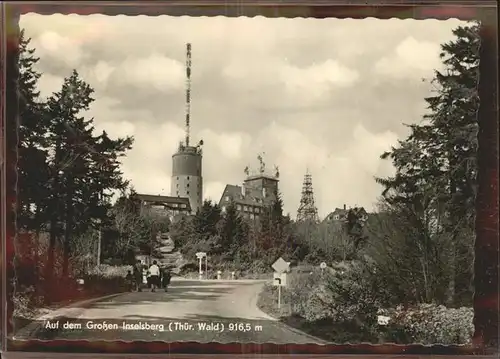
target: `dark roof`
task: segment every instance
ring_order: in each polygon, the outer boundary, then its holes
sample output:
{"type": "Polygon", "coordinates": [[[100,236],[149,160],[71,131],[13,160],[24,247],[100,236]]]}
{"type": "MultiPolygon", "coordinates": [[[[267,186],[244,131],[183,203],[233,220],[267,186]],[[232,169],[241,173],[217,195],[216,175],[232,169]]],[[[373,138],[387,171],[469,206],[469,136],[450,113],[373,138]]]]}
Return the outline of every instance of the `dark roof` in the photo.
{"type": "Polygon", "coordinates": [[[337,208],[326,217],[330,217],[331,215],[335,216],[336,215],[342,216],[346,216],[348,212],[348,210],[346,209],[337,208]]]}
{"type": "Polygon", "coordinates": [[[354,211],[357,215],[369,215],[363,207],[353,207],[355,208],[345,209],[337,208],[326,216],[325,219],[329,219],[333,216],[337,215],[342,218],[347,216],[349,211],[350,210],[354,211]]]}
{"type": "Polygon", "coordinates": [[[189,199],[190,198],[184,197],[163,196],[159,195],[137,194],[136,197],[138,199],[145,202],[159,204],[164,205],[179,204],[183,204],[187,205],[187,208],[190,208],[190,204],[189,199]]]}
{"type": "Polygon", "coordinates": [[[228,196],[233,201],[238,204],[253,206],[258,206],[271,205],[275,198],[273,193],[269,193],[268,197],[264,197],[261,190],[257,189],[249,188],[245,188],[245,196],[242,195],[242,186],[233,185],[227,184],[222,194],[219,204],[220,206],[224,201],[224,197],[228,196]]]}

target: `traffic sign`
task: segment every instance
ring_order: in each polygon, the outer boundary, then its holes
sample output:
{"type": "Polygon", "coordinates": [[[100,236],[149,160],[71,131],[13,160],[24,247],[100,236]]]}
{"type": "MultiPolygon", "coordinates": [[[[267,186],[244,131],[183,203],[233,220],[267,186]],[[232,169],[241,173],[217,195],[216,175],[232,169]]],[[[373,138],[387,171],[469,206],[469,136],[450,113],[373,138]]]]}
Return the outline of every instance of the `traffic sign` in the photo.
{"type": "Polygon", "coordinates": [[[320,265],[321,270],[322,269],[325,269],[327,266],[328,265],[324,262],[323,261],[320,265]]]}
{"type": "Polygon", "coordinates": [[[285,261],[282,257],[280,257],[272,264],[272,268],[278,273],[282,273],[287,271],[289,268],[289,263],[285,261]]]}
{"type": "Polygon", "coordinates": [[[206,255],[206,253],[204,252],[197,252],[196,255],[197,258],[200,259],[205,257],[206,255]]]}
{"type": "Polygon", "coordinates": [[[287,274],[285,273],[274,273],[273,276],[274,276],[273,285],[276,286],[282,286],[280,287],[286,286],[287,278],[287,274]]]}

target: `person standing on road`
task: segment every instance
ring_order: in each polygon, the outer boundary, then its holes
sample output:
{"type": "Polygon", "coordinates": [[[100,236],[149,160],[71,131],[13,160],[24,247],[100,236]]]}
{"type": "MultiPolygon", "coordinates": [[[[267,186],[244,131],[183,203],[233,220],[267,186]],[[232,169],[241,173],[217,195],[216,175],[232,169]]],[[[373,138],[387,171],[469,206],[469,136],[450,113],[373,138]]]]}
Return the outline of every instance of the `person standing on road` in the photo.
{"type": "Polygon", "coordinates": [[[152,265],[151,265],[149,269],[151,284],[151,291],[154,293],[159,284],[160,270],[156,260],[154,260],[152,265]]]}
{"type": "Polygon", "coordinates": [[[135,286],[135,290],[139,292],[142,291],[143,277],[143,266],[141,260],[137,260],[137,261],[133,267],[134,282],[135,286]]]}
{"type": "Polygon", "coordinates": [[[170,271],[168,267],[166,267],[163,269],[162,278],[162,286],[164,289],[166,293],[168,289],[168,285],[170,284],[171,279],[171,275],[170,271]]]}

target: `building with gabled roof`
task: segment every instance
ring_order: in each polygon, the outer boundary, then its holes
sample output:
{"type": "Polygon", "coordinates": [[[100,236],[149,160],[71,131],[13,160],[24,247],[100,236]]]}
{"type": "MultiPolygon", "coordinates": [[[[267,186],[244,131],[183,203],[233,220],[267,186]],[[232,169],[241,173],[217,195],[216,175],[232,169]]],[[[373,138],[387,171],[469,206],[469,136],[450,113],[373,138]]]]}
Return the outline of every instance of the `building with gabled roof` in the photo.
{"type": "Polygon", "coordinates": [[[342,221],[346,221],[349,213],[349,211],[354,211],[354,212],[358,218],[362,221],[366,221],[368,217],[368,214],[364,208],[362,207],[346,208],[348,207],[344,204],[343,208],[335,208],[335,210],[327,215],[324,220],[326,222],[342,221]]]}
{"type": "Polygon", "coordinates": [[[236,210],[243,218],[251,220],[258,220],[264,208],[272,205],[276,199],[276,195],[278,192],[278,178],[263,174],[258,174],[246,178],[241,186],[235,185],[227,184],[222,194],[219,205],[224,214],[228,206],[232,203],[236,206],[236,210]]]}
{"type": "Polygon", "coordinates": [[[171,220],[180,215],[189,215],[191,212],[190,199],[187,197],[178,197],[157,195],[141,194],[136,194],[135,198],[140,201],[140,214],[151,214],[163,216],[168,216],[171,220]]]}

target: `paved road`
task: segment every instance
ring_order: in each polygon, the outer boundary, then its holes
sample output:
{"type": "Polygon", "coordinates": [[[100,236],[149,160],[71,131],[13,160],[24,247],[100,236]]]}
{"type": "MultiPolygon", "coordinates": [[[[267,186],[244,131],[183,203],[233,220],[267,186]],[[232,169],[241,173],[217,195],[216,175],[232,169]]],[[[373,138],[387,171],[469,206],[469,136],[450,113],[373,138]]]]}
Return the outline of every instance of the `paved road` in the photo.
{"type": "MultiPolygon", "coordinates": [[[[233,342],[278,343],[323,343],[322,341],[290,328],[268,316],[257,308],[257,298],[264,282],[252,280],[222,281],[201,281],[174,278],[168,292],[136,292],[124,294],[86,306],[61,309],[45,316],[41,322],[44,328],[33,335],[39,339],[62,339],[111,340],[121,339],[126,341],[139,340],[214,342],[226,343],[233,342]],[[63,328],[65,322],[75,325],[73,329],[63,328]],[[58,328],[48,328],[49,322],[53,327],[57,324],[58,328]]],[[[24,335],[16,335],[20,340],[24,335]]]]}

